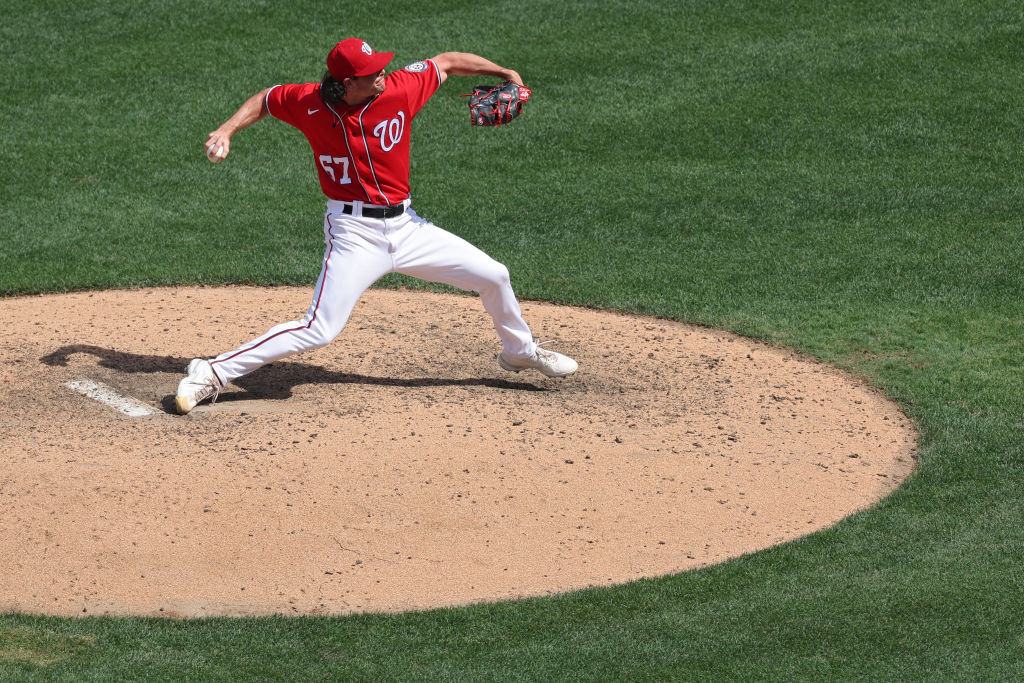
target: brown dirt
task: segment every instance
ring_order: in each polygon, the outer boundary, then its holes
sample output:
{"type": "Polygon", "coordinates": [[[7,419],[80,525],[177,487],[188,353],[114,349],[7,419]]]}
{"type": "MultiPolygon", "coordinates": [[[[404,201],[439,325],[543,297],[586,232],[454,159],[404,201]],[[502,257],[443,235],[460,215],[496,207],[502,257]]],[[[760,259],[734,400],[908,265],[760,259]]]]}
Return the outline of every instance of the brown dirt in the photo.
{"type": "Polygon", "coordinates": [[[310,291],[303,288],[258,289],[237,287],[103,292],[0,299],[0,443],[0,612],[192,616],[397,611],[548,594],[678,572],[753,552],[829,526],[892,492],[913,469],[916,435],[908,419],[878,392],[830,367],[754,341],[664,320],[528,302],[522,308],[535,333],[580,360],[580,373],[563,381],[502,372],[494,361],[500,345],[477,298],[373,289],[364,296],[342,336],[325,349],[264,367],[186,417],[172,415],[174,389],[191,357],[216,355],[306,311],[310,291]],[[96,380],[158,409],[154,416],[131,418],[67,388],[66,381],[96,380]]]}

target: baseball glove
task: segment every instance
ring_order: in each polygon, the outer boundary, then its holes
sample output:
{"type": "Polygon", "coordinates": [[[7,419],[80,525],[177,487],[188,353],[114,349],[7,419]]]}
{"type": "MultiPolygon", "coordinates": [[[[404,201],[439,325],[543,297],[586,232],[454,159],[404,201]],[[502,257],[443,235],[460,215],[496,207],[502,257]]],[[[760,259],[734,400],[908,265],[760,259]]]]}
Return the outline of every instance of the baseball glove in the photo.
{"type": "Polygon", "coordinates": [[[531,95],[530,89],[516,84],[509,80],[499,85],[480,85],[475,87],[473,93],[461,96],[470,98],[469,105],[472,126],[497,126],[508,123],[522,113],[522,105],[528,101],[531,95]]]}

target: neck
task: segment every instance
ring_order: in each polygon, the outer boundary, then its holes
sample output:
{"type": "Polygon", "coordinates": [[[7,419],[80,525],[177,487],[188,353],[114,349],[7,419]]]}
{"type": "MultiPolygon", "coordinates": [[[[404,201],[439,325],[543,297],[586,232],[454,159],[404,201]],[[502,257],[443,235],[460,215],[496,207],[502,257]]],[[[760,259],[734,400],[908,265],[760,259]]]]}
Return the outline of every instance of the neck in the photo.
{"type": "Polygon", "coordinates": [[[362,97],[355,97],[347,93],[343,100],[348,106],[353,107],[364,105],[373,99],[377,95],[373,95],[362,97]]]}

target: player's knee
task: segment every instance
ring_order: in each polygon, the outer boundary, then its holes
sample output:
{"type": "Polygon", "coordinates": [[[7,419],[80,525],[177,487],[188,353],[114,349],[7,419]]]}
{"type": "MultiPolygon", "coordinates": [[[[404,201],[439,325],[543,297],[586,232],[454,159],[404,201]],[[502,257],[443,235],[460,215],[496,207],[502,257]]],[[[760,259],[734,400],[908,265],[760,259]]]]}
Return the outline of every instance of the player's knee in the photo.
{"type": "Polygon", "coordinates": [[[488,284],[493,287],[505,287],[510,286],[510,274],[508,268],[499,262],[492,260],[485,274],[485,278],[488,284]]]}
{"type": "Polygon", "coordinates": [[[344,322],[336,323],[320,319],[315,321],[309,326],[307,340],[310,350],[318,349],[326,346],[332,342],[341,332],[344,327],[344,322]]]}

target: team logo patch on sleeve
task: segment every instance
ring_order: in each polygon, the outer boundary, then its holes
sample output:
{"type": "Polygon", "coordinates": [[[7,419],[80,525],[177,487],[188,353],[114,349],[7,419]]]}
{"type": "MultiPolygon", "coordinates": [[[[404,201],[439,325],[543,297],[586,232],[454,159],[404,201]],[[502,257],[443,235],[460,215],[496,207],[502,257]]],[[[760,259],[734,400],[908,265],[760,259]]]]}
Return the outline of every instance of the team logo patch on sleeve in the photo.
{"type": "Polygon", "coordinates": [[[407,65],[404,69],[409,72],[416,73],[424,71],[428,68],[427,62],[423,61],[419,61],[414,63],[407,65]]]}

